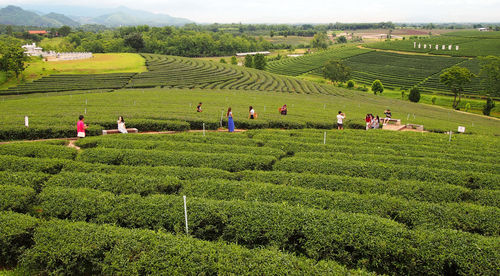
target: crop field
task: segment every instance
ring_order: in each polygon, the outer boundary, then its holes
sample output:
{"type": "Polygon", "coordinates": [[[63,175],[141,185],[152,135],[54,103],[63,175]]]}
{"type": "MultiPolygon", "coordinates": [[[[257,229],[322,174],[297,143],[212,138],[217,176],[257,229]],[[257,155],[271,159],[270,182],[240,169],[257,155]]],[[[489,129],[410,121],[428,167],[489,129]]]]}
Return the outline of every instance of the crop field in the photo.
{"type": "Polygon", "coordinates": [[[450,142],[447,135],[353,130],[338,131],[310,130],[251,130],[243,133],[183,133],[162,135],[136,134],[90,137],[76,141],[81,150],[65,146],[66,141],[20,142],[0,145],[0,266],[28,274],[71,274],[76,272],[88,274],[249,274],[307,274],[314,275],[363,274],[494,275],[499,273],[500,251],[500,167],[497,161],[500,156],[500,138],[478,135],[454,135],[450,142]],[[185,218],[183,196],[186,196],[187,228],[185,218]]]}
{"type": "Polygon", "coordinates": [[[354,46],[338,46],[331,49],[315,53],[293,58],[288,58],[270,62],[267,66],[266,70],[270,72],[284,75],[297,76],[322,67],[327,61],[333,58],[339,59],[343,59],[365,53],[371,51],[366,49],[361,49],[354,46]]]}
{"type": "Polygon", "coordinates": [[[384,109],[391,108],[394,118],[402,119],[402,123],[423,124],[426,130],[442,132],[449,131],[456,131],[458,126],[465,126],[468,133],[500,135],[500,121],[496,119],[466,114],[451,110],[378,96],[368,93],[335,88],[334,94],[324,95],[318,94],[277,93],[237,90],[179,89],[155,88],[151,89],[124,89],[113,92],[89,93],[62,95],[55,93],[21,96],[0,99],[0,140],[10,140],[64,137],[74,137],[76,120],[80,114],[85,115],[86,121],[90,126],[90,135],[100,134],[102,129],[116,128],[117,116],[124,116],[128,127],[135,127],[142,131],[153,131],[202,129],[204,122],[206,129],[218,129],[221,124],[226,127],[225,112],[232,106],[236,127],[245,129],[264,128],[323,128],[330,129],[335,128],[336,114],[340,110],[346,113],[346,128],[364,128],[364,118],[367,113],[382,115],[384,109]],[[248,108],[252,104],[259,117],[255,120],[248,120],[248,108]],[[287,116],[280,115],[277,109],[287,103],[289,111],[287,116]],[[198,113],[195,109],[198,102],[203,102],[203,113],[198,113]],[[29,116],[29,128],[24,127],[24,116],[29,116]]]}
{"type": "Polygon", "coordinates": [[[367,47],[378,49],[416,52],[425,53],[458,56],[474,57],[492,55],[500,56],[500,35],[496,32],[463,31],[461,32],[453,32],[431,37],[418,39],[396,40],[367,44],[367,47]],[[449,45],[452,45],[452,50],[447,49],[449,45]],[[442,50],[442,45],[446,45],[446,49],[442,50]],[[459,46],[459,51],[454,47],[457,45],[459,46]],[[414,41],[417,45],[416,49],[414,47],[414,41]],[[436,49],[436,45],[440,45],[438,49],[436,49]],[[418,48],[419,43],[421,48],[418,48]]]}
{"type": "MultiPolygon", "coordinates": [[[[34,58],[28,65],[27,69],[23,74],[27,85],[30,85],[30,83],[44,77],[62,74],[67,74],[71,75],[80,74],[99,74],[122,73],[137,73],[147,71],[145,64],[144,58],[138,54],[124,53],[112,53],[110,54],[94,54],[93,59],[66,61],[53,61],[45,62],[38,58],[34,58]]],[[[15,86],[19,84],[17,80],[12,79],[5,83],[0,78],[0,89],[2,89],[15,86]]]]}
{"type": "MultiPolygon", "coordinates": [[[[393,89],[407,89],[423,81],[430,76],[438,73],[442,70],[465,60],[461,58],[456,58],[433,56],[410,55],[386,52],[375,51],[348,58],[344,61],[346,65],[352,68],[353,72],[352,77],[357,83],[361,84],[370,85],[377,79],[381,80],[385,87],[393,89]]],[[[322,75],[322,70],[317,70],[311,73],[314,75],[322,75]]]]}

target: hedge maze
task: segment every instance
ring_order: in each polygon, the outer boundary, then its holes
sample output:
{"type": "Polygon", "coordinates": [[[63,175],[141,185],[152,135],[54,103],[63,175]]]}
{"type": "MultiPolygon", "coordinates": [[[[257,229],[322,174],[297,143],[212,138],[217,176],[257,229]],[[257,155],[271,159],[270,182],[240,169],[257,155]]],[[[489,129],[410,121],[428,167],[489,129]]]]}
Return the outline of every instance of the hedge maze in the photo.
{"type": "Polygon", "coordinates": [[[37,142],[0,145],[0,266],[8,268],[15,267],[31,274],[67,273],[110,274],[150,273],[213,274],[420,274],[443,275],[498,274],[500,257],[500,167],[496,161],[500,156],[500,140],[495,137],[457,135],[449,142],[446,136],[434,134],[398,133],[355,131],[328,131],[326,143],[321,130],[252,130],[244,133],[187,133],[164,135],[135,134],[85,138],[76,143],[81,150],[66,147],[63,142],[37,142]],[[187,196],[189,234],[185,235],[183,195],[187,196]]]}

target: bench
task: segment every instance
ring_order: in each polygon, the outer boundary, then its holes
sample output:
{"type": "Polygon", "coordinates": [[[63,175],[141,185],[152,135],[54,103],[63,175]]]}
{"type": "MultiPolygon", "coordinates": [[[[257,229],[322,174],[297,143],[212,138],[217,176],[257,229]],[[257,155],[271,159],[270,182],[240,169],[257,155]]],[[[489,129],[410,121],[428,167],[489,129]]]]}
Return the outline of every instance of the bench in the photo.
{"type": "Polygon", "coordinates": [[[401,125],[401,121],[400,119],[384,118],[379,119],[383,122],[386,121],[388,123],[394,123],[396,125],[401,125]]]}
{"type": "MultiPolygon", "coordinates": [[[[113,129],[109,130],[102,130],[102,135],[115,134],[119,134],[120,132],[119,133],[118,129],[113,129]]],[[[138,133],[138,129],[136,128],[127,128],[127,132],[130,133],[138,133]]]]}

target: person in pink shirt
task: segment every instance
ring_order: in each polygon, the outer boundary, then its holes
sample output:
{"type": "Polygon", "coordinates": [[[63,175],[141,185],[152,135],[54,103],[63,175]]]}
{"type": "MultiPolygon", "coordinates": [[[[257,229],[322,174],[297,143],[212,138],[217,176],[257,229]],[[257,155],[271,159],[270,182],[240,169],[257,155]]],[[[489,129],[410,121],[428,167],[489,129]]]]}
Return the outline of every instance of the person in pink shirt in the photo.
{"type": "Polygon", "coordinates": [[[77,137],[82,138],[84,138],[86,135],[85,130],[86,130],[88,126],[84,123],[84,117],[85,116],[81,115],[79,116],[79,120],[77,124],[77,137]]]}

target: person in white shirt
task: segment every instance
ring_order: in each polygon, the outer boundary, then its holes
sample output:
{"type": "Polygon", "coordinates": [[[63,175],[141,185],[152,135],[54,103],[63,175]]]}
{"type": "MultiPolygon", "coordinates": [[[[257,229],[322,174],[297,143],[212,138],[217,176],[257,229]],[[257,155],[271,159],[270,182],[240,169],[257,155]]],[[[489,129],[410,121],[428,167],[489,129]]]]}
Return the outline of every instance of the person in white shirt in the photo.
{"type": "Polygon", "coordinates": [[[124,120],[122,116],[119,116],[119,118],[117,122],[118,126],[118,131],[121,133],[128,133],[127,129],[126,128],[124,120]]]}
{"type": "Polygon", "coordinates": [[[339,110],[337,117],[337,122],[338,130],[342,130],[344,129],[343,126],[343,121],[345,118],[345,114],[340,111],[339,110]]]}
{"type": "Polygon", "coordinates": [[[249,119],[255,119],[256,115],[255,117],[255,111],[251,105],[249,108],[249,119]]]}

